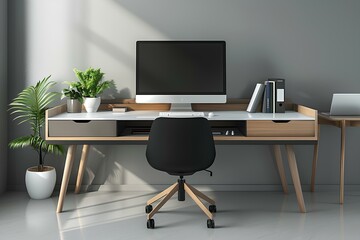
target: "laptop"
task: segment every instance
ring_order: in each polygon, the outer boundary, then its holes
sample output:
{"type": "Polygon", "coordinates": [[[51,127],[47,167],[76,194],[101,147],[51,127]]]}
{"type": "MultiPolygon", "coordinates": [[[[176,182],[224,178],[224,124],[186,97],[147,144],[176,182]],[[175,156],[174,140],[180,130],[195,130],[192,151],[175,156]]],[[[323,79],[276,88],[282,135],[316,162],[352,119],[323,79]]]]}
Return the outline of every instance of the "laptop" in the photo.
{"type": "Polygon", "coordinates": [[[360,116],[360,94],[333,94],[333,96],[330,111],[330,115],[355,116],[360,116]]]}

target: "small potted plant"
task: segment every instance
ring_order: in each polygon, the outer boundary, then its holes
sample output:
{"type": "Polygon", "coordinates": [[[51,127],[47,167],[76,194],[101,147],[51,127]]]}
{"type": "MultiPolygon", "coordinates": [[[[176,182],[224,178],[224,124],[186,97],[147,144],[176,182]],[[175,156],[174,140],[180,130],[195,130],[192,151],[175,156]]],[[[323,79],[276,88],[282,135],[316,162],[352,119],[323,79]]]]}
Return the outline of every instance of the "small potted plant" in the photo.
{"type": "Polygon", "coordinates": [[[62,99],[66,97],[67,97],[67,112],[72,113],[80,113],[82,109],[83,98],[80,92],[79,92],[77,88],[80,83],[78,82],[66,82],[64,83],[69,85],[69,87],[62,90],[62,99]]]}
{"type": "Polygon", "coordinates": [[[75,74],[79,81],[79,84],[77,85],[77,89],[80,93],[84,99],[84,106],[87,112],[95,112],[97,111],[101,101],[100,94],[105,90],[109,88],[113,85],[113,81],[102,81],[104,74],[99,67],[99,69],[88,68],[86,71],[81,71],[75,68],[74,70],[75,74]]]}
{"type": "Polygon", "coordinates": [[[45,156],[49,153],[63,154],[64,151],[62,145],[54,145],[46,143],[42,136],[43,129],[45,122],[45,113],[47,106],[57,99],[59,93],[48,91],[56,82],[49,81],[50,76],[37,82],[36,86],[30,86],[26,88],[21,92],[18,95],[10,104],[10,108],[11,114],[18,114],[13,120],[20,120],[19,124],[28,123],[32,133],[26,136],[19,137],[13,140],[9,143],[9,147],[13,149],[17,148],[30,147],[38,153],[38,165],[27,169],[25,179],[26,188],[30,197],[34,199],[44,199],[50,197],[53,191],[56,181],[56,172],[54,167],[44,165],[45,156]]]}

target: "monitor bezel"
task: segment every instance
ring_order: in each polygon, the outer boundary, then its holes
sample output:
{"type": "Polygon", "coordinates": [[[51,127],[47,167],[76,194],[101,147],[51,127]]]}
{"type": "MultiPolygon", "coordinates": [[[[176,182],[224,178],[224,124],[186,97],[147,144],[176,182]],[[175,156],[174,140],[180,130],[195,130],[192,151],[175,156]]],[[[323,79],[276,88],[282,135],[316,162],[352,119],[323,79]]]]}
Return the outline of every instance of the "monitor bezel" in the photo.
{"type": "Polygon", "coordinates": [[[150,102],[148,101],[157,102],[195,102],[187,99],[193,98],[197,102],[204,102],[198,97],[205,96],[204,101],[208,102],[211,101],[211,97],[208,96],[217,96],[221,98],[212,99],[217,102],[219,101],[223,102],[224,97],[220,97],[224,95],[226,100],[226,42],[223,40],[187,40],[142,40],[136,42],[136,98],[137,102],[150,102]],[[186,44],[199,43],[208,43],[221,44],[223,51],[223,90],[218,92],[157,92],[151,92],[141,93],[139,90],[139,73],[138,75],[139,67],[139,61],[138,63],[139,55],[139,45],[143,43],[160,43],[171,44],[182,43],[186,44]],[[154,99],[159,96],[159,100],[154,99]]]}

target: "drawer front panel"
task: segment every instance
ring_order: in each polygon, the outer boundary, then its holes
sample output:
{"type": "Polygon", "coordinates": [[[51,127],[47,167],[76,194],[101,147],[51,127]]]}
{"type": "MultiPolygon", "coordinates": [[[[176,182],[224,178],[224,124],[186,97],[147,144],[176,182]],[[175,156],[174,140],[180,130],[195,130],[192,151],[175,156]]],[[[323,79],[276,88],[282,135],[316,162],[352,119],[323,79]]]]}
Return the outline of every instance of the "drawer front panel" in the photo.
{"type": "Polygon", "coordinates": [[[247,121],[247,136],[256,137],[308,137],[315,136],[315,121],[296,121],[280,122],[276,122],[269,120],[259,120],[257,121],[247,121]]]}
{"type": "Polygon", "coordinates": [[[52,121],[48,121],[48,126],[49,132],[48,130],[49,137],[113,137],[117,136],[117,125],[116,121],[84,121],[59,120],[52,121]]]}

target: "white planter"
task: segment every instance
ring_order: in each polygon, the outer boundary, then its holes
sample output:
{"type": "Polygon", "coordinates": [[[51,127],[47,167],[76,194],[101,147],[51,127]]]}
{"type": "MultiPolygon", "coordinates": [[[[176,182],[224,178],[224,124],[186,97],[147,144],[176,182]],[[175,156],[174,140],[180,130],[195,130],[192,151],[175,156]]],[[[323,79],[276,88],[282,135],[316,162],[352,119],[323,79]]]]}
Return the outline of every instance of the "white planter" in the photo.
{"type": "Polygon", "coordinates": [[[45,171],[41,172],[37,172],[37,167],[31,167],[27,169],[26,173],[25,180],[27,191],[29,195],[32,199],[45,199],[50,197],[54,189],[56,181],[56,169],[50,166],[44,166],[45,171]]]}
{"type": "Polygon", "coordinates": [[[100,105],[101,99],[102,98],[98,97],[96,98],[84,98],[84,106],[87,112],[97,112],[98,109],[100,105]]]}

